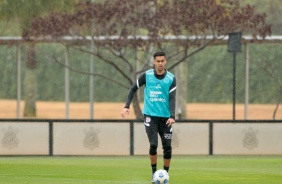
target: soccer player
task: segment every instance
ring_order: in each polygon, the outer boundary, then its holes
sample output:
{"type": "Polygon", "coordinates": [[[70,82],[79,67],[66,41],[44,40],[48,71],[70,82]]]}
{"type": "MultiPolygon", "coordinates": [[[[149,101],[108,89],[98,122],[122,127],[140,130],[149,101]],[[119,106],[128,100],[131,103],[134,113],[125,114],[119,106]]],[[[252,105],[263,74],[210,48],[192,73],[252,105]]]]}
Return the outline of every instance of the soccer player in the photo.
{"type": "Polygon", "coordinates": [[[163,169],[168,172],[169,170],[172,153],[171,141],[172,137],[172,126],[175,122],[175,109],[176,87],[176,80],[174,75],[165,69],[165,65],[167,64],[166,53],[162,51],[158,51],[153,55],[154,59],[153,63],[154,65],[154,69],[150,69],[145,72],[139,77],[134,85],[130,89],[127,98],[125,106],[121,113],[122,118],[129,113],[129,107],[135,93],[141,86],[145,85],[144,92],[144,106],[142,112],[144,115],[144,124],[145,128],[149,141],[150,146],[149,151],[151,165],[152,171],[152,175],[157,169],[157,158],[158,136],[159,133],[161,139],[163,151],[163,169]]]}

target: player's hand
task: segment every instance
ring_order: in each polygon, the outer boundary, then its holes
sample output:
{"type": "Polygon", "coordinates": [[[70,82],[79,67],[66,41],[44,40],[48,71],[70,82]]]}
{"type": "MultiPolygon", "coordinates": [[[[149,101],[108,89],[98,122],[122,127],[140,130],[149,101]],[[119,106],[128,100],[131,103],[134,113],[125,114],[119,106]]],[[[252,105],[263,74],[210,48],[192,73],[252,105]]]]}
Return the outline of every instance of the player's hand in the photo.
{"type": "Polygon", "coordinates": [[[126,117],[124,116],[129,114],[129,108],[124,108],[121,113],[121,115],[124,119],[126,117]]]}
{"type": "Polygon", "coordinates": [[[166,123],[168,126],[169,127],[176,122],[175,121],[173,118],[169,118],[166,123]]]}

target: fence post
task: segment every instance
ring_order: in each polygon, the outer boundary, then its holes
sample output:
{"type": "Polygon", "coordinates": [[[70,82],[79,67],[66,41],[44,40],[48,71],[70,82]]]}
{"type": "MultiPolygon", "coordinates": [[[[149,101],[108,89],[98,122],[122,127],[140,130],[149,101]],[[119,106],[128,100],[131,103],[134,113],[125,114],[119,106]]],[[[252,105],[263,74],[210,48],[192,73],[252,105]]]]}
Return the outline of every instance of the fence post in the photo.
{"type": "Polygon", "coordinates": [[[130,155],[134,155],[134,122],[132,121],[130,121],[130,155]]]}
{"type": "Polygon", "coordinates": [[[213,155],[213,123],[211,120],[209,123],[209,155],[213,155]]]}
{"type": "Polygon", "coordinates": [[[19,43],[17,46],[17,117],[18,119],[21,118],[21,46],[19,43]]]}
{"type": "Polygon", "coordinates": [[[49,156],[53,156],[53,121],[49,121],[49,156]]]}

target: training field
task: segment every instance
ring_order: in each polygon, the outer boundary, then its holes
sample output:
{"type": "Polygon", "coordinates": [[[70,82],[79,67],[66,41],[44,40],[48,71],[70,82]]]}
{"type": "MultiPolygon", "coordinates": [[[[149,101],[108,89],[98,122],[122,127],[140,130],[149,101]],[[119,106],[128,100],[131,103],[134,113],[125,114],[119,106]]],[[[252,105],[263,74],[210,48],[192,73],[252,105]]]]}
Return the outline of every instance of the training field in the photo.
{"type": "MultiPolygon", "coordinates": [[[[0,157],[0,184],[64,184],[115,184],[150,184],[151,171],[148,156],[125,156],[123,157],[96,156],[92,157],[0,157]]],[[[170,179],[170,184],[282,184],[282,156],[174,156],[171,164],[170,179]]],[[[160,159],[158,169],[162,163],[160,159]]]]}

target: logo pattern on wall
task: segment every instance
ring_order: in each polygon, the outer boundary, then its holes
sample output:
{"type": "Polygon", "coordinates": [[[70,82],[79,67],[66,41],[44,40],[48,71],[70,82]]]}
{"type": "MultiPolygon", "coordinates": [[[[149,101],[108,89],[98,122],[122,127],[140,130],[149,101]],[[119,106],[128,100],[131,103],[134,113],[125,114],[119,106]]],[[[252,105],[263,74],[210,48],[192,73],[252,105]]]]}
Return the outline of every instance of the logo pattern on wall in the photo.
{"type": "Polygon", "coordinates": [[[99,147],[100,141],[98,137],[98,133],[101,131],[99,129],[93,130],[95,129],[91,127],[87,130],[88,129],[84,129],[84,131],[83,131],[85,135],[83,142],[85,148],[87,148],[91,150],[93,150],[95,148],[99,147]]]}
{"type": "Polygon", "coordinates": [[[12,149],[18,146],[19,140],[17,137],[17,133],[19,132],[17,128],[13,129],[12,127],[8,127],[8,129],[3,128],[2,131],[4,134],[3,138],[2,139],[2,143],[3,147],[10,149],[12,149]]]}
{"type": "Polygon", "coordinates": [[[245,134],[242,142],[244,147],[249,149],[251,150],[257,147],[259,142],[257,138],[257,134],[260,132],[258,130],[254,130],[254,129],[250,127],[248,130],[245,130],[247,129],[243,130],[244,135],[245,134]]]}
{"type": "Polygon", "coordinates": [[[175,148],[179,147],[180,141],[180,140],[178,135],[180,131],[181,130],[177,129],[173,131],[172,138],[172,143],[171,143],[173,148],[175,148]]]}

